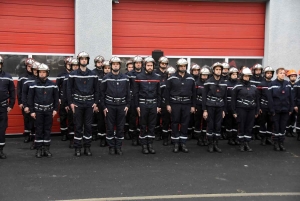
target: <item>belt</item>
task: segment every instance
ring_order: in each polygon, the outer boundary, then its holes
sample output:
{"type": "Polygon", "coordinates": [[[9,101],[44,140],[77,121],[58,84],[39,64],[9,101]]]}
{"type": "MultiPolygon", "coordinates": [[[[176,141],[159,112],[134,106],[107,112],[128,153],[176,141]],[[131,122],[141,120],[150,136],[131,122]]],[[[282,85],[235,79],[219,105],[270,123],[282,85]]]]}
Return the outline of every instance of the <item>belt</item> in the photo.
{"type": "Polygon", "coordinates": [[[215,102],[223,102],[223,99],[217,97],[211,96],[207,96],[207,100],[209,100],[215,102]]]}
{"type": "Polygon", "coordinates": [[[53,103],[48,105],[40,105],[36,103],[34,103],[34,107],[36,110],[45,111],[53,110],[53,103]]]}
{"type": "Polygon", "coordinates": [[[8,106],[8,101],[6,100],[1,102],[0,101],[0,106],[4,107],[8,106]]]}
{"type": "Polygon", "coordinates": [[[190,97],[174,96],[172,96],[171,99],[174,100],[182,102],[186,101],[190,101],[190,97]]]}
{"type": "Polygon", "coordinates": [[[144,104],[153,104],[157,103],[156,99],[139,99],[139,103],[144,104]]]}
{"type": "Polygon", "coordinates": [[[94,99],[94,95],[90,95],[84,96],[76,94],[74,94],[74,99],[77,100],[85,101],[88,100],[93,100],[94,99]]]}
{"type": "Polygon", "coordinates": [[[120,98],[116,98],[106,95],[106,96],[105,100],[111,102],[119,104],[124,103],[126,103],[126,97],[120,98]]]}
{"type": "Polygon", "coordinates": [[[244,99],[240,99],[242,100],[238,100],[236,101],[246,105],[255,105],[255,101],[253,101],[255,100],[251,101],[244,99]]]}

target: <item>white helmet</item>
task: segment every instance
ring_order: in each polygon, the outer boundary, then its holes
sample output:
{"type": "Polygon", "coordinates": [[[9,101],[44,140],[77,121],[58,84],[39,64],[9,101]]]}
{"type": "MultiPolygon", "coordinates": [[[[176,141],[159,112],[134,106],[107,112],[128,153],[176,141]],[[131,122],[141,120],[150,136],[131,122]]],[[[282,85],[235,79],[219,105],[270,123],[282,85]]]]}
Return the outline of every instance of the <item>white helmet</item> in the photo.
{"type": "Polygon", "coordinates": [[[224,69],[229,69],[230,67],[230,66],[227,62],[223,62],[222,64],[224,69]]]}
{"type": "Polygon", "coordinates": [[[183,65],[188,65],[188,61],[186,59],[182,58],[181,58],[176,62],[176,66],[183,65]]]}
{"type": "Polygon", "coordinates": [[[100,55],[96,56],[94,60],[95,66],[98,61],[103,62],[104,61],[104,57],[100,55]]]}
{"type": "Polygon", "coordinates": [[[110,66],[110,61],[106,60],[103,61],[103,66],[110,66]]]}
{"type": "Polygon", "coordinates": [[[152,62],[154,66],[155,64],[155,60],[150,56],[149,56],[145,58],[144,61],[145,64],[149,62],[152,62]]]}
{"type": "Polygon", "coordinates": [[[222,71],[224,67],[222,63],[218,62],[217,62],[213,64],[211,68],[214,69],[216,67],[221,67],[222,71]]]}
{"type": "Polygon", "coordinates": [[[0,63],[4,64],[3,63],[4,59],[2,58],[4,57],[0,56],[0,63]]]}
{"type": "Polygon", "coordinates": [[[143,58],[142,57],[137,55],[137,56],[134,57],[133,60],[134,63],[139,62],[143,62],[143,58]]]}
{"type": "Polygon", "coordinates": [[[229,74],[235,73],[239,73],[239,70],[237,68],[233,67],[232,66],[229,70],[228,74],[231,75],[229,74]]]}
{"type": "Polygon", "coordinates": [[[176,72],[174,71],[176,71],[174,67],[170,66],[169,66],[166,71],[167,71],[168,74],[172,74],[176,72]]]}
{"type": "Polygon", "coordinates": [[[264,68],[263,71],[264,73],[269,72],[275,73],[273,72],[275,71],[272,67],[268,66],[264,68]]]}
{"type": "Polygon", "coordinates": [[[88,61],[86,65],[85,66],[89,64],[90,57],[89,54],[84,51],[80,52],[77,56],[77,60],[78,59],[80,65],[81,65],[80,62],[80,58],[87,58],[88,61]]]}
{"type": "Polygon", "coordinates": [[[200,70],[200,66],[198,64],[194,64],[191,68],[191,71],[196,70],[200,70]]]}
{"type": "Polygon", "coordinates": [[[241,73],[242,77],[244,75],[246,75],[252,76],[252,74],[251,70],[247,67],[243,69],[241,73]]]}
{"type": "Polygon", "coordinates": [[[200,75],[210,75],[211,74],[209,69],[205,67],[206,68],[202,68],[200,72],[200,75]]]}
{"type": "Polygon", "coordinates": [[[260,64],[255,64],[252,69],[254,70],[257,69],[263,69],[263,66],[260,64]]]}
{"type": "Polygon", "coordinates": [[[114,56],[110,59],[109,63],[110,62],[111,65],[114,61],[115,62],[120,63],[120,66],[122,62],[121,61],[119,57],[115,56],[114,56]]]}
{"type": "Polygon", "coordinates": [[[40,63],[37,61],[35,61],[32,66],[32,69],[38,69],[41,64],[42,63],[40,63]]]}
{"type": "Polygon", "coordinates": [[[161,63],[167,63],[168,65],[169,61],[168,58],[164,56],[163,56],[159,58],[158,62],[161,63]]]}

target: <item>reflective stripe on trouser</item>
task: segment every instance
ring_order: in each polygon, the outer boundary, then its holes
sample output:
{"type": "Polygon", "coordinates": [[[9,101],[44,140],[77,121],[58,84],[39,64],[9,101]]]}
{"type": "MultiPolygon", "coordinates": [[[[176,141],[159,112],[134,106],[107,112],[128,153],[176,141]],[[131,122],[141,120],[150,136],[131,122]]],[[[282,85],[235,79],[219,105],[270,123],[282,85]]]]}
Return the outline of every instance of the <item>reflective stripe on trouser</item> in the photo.
{"type": "Polygon", "coordinates": [[[283,142],[285,138],[285,130],[287,122],[289,117],[289,113],[287,112],[282,112],[280,113],[275,113],[275,115],[273,117],[273,131],[272,135],[273,141],[277,142],[275,141],[283,142]]]}
{"type": "Polygon", "coordinates": [[[59,116],[60,114],[60,124],[61,132],[64,132],[66,129],[66,133],[74,132],[73,112],[70,109],[68,112],[66,111],[64,106],[62,105],[60,105],[59,116]]]}
{"type": "Polygon", "coordinates": [[[195,131],[196,131],[198,132],[195,132],[195,136],[196,134],[198,138],[199,136],[200,138],[201,132],[198,131],[204,131],[206,132],[207,126],[207,122],[208,121],[204,120],[203,116],[203,112],[202,107],[201,105],[196,105],[196,111],[194,117],[194,121],[195,125],[194,123],[195,131]]]}
{"type": "Polygon", "coordinates": [[[247,142],[251,141],[253,125],[254,125],[255,113],[255,109],[249,109],[241,108],[237,108],[237,113],[238,131],[238,139],[242,142],[247,142]]]}
{"type": "Polygon", "coordinates": [[[222,117],[223,107],[213,107],[207,106],[208,117],[207,120],[207,136],[208,140],[214,140],[212,139],[218,140],[220,136],[221,131],[221,127],[223,119],[222,117]]]}
{"type": "Polygon", "coordinates": [[[92,130],[91,125],[93,117],[93,109],[90,105],[90,107],[83,107],[77,106],[79,107],[75,107],[74,120],[75,128],[74,143],[74,147],[77,148],[81,148],[82,146],[82,142],[81,142],[83,139],[83,143],[84,147],[89,147],[91,146],[92,138],[92,130]]]}
{"type": "Polygon", "coordinates": [[[294,109],[291,115],[289,115],[288,123],[287,121],[286,131],[290,133],[292,133],[295,127],[296,117],[297,114],[294,109]]]}
{"type": "Polygon", "coordinates": [[[51,138],[51,130],[53,121],[52,112],[53,111],[48,111],[46,112],[36,112],[36,131],[35,142],[35,146],[38,148],[44,145],[47,146],[51,145],[50,144],[51,138]]]}
{"type": "Polygon", "coordinates": [[[8,120],[7,109],[5,108],[1,108],[0,106],[0,146],[2,146],[2,148],[5,144],[5,134],[8,124],[8,120]]]}
{"type": "Polygon", "coordinates": [[[150,144],[153,142],[153,138],[155,138],[155,130],[157,114],[157,104],[141,104],[140,102],[140,136],[139,136],[141,144],[143,145],[150,144]]]}
{"type": "Polygon", "coordinates": [[[236,135],[238,127],[237,124],[236,120],[233,116],[233,115],[232,111],[228,111],[228,114],[227,112],[224,119],[223,119],[227,135],[227,138],[230,139],[236,139],[237,136],[236,135]]]}
{"type": "Polygon", "coordinates": [[[259,131],[261,136],[268,137],[270,137],[272,133],[273,127],[272,114],[270,114],[270,112],[263,110],[262,109],[262,113],[260,115],[260,131],[259,131]]]}
{"type": "Polygon", "coordinates": [[[131,101],[130,108],[129,107],[130,112],[129,115],[130,113],[129,123],[128,121],[129,125],[129,131],[133,131],[133,132],[137,130],[138,127],[137,118],[138,117],[136,107],[134,104],[133,98],[131,101]]]}
{"type": "Polygon", "coordinates": [[[168,130],[170,129],[171,117],[170,113],[167,111],[166,106],[165,104],[162,104],[161,109],[162,126],[162,136],[163,138],[167,138],[169,135],[168,130]]]}
{"type": "Polygon", "coordinates": [[[181,143],[185,144],[187,139],[188,125],[189,125],[190,113],[191,105],[189,104],[180,104],[172,103],[171,105],[172,111],[171,109],[171,114],[172,124],[171,122],[172,128],[172,133],[171,138],[174,143],[181,143]],[[180,128],[179,130],[179,126],[180,124],[180,128]]]}
{"type": "Polygon", "coordinates": [[[106,133],[106,129],[104,113],[103,114],[102,109],[100,112],[94,113],[93,118],[92,131],[93,133],[97,133],[101,135],[106,133]]]}
{"type": "Polygon", "coordinates": [[[109,105],[107,104],[106,106],[108,110],[108,112],[106,116],[106,125],[107,123],[106,139],[109,146],[110,147],[120,148],[122,146],[122,142],[124,138],[124,132],[125,118],[125,112],[124,110],[126,105],[109,105]],[[116,131],[114,135],[114,132],[114,125],[116,125],[116,131]]]}

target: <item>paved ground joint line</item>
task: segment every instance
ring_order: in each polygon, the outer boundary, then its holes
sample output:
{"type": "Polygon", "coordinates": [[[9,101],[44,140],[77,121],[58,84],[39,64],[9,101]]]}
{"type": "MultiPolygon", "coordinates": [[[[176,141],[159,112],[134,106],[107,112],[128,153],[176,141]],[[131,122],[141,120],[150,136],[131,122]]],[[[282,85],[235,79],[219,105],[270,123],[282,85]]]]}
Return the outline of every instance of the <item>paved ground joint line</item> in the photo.
{"type": "Polygon", "coordinates": [[[235,193],[215,194],[197,194],[177,195],[170,195],[150,196],[145,196],[125,197],[116,197],[98,198],[82,199],[62,200],[65,201],[111,201],[140,200],[152,200],[173,199],[180,199],[201,198],[215,198],[236,197],[253,197],[274,196],[300,196],[300,192],[277,192],[271,193],[273,192],[268,192],[266,193],[235,193]]]}

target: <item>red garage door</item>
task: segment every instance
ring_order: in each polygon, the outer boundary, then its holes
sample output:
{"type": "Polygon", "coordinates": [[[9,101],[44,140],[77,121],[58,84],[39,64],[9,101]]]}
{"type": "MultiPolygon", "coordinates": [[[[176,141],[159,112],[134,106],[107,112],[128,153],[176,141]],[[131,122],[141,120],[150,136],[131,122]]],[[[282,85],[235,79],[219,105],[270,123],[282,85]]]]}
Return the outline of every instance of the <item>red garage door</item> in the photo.
{"type": "Polygon", "coordinates": [[[118,55],[149,55],[154,49],[162,49],[166,55],[207,56],[263,56],[264,52],[265,7],[265,3],[246,3],[210,2],[159,0],[144,1],[134,0],[123,0],[118,4],[113,4],[113,54],[118,55]]]}
{"type": "Polygon", "coordinates": [[[33,0],[0,0],[0,22],[1,26],[0,33],[0,52],[25,52],[48,53],[74,53],[75,40],[74,33],[74,0],[53,0],[49,1],[33,0]]]}
{"type": "MultiPolygon", "coordinates": [[[[74,54],[75,40],[74,32],[75,28],[74,21],[74,0],[53,0],[49,1],[33,0],[0,0],[0,22],[1,26],[0,31],[0,51],[3,55],[6,53],[10,54],[39,53],[44,53],[45,56],[49,53],[58,54],[74,54]]],[[[15,108],[9,114],[7,134],[23,133],[23,119],[16,100],[15,108]]],[[[59,131],[57,116],[54,121],[53,131],[59,131]]],[[[15,81],[15,86],[17,86],[17,81],[15,81]]],[[[14,66],[9,67],[14,69],[14,66]]]]}

